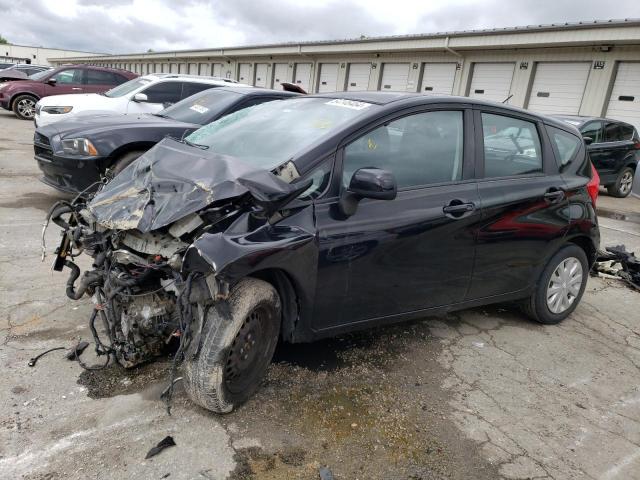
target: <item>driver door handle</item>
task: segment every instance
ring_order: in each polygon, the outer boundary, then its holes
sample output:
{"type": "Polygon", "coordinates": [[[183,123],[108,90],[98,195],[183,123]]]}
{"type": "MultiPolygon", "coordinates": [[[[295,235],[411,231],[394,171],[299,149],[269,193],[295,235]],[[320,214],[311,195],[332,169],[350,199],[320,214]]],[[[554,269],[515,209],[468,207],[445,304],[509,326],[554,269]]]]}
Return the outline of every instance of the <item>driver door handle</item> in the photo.
{"type": "Polygon", "coordinates": [[[466,213],[471,212],[475,210],[475,203],[464,203],[459,200],[453,200],[443,207],[443,212],[447,215],[452,217],[459,218],[466,213]]]}
{"type": "Polygon", "coordinates": [[[80,87],[72,87],[72,90],[82,90],[82,88],[80,87]]]}

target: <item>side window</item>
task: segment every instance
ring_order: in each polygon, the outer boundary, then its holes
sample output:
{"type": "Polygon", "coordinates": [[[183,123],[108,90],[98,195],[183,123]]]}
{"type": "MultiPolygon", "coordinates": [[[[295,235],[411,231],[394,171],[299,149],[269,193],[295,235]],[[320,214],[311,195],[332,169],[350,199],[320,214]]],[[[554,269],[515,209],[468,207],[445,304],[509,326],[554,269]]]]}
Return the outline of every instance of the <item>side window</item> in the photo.
{"type": "Polygon", "coordinates": [[[634,134],[634,129],[631,125],[621,124],[620,127],[620,132],[621,140],[626,141],[633,140],[634,134]]]}
{"type": "Polygon", "coordinates": [[[116,80],[111,72],[96,70],[87,70],[86,83],[90,85],[117,85],[116,80]]]}
{"type": "Polygon", "coordinates": [[[242,102],[237,105],[231,110],[224,115],[226,115],[247,108],[264,103],[274,100],[276,100],[272,97],[257,96],[257,97],[251,98],[242,102]]]}
{"type": "Polygon", "coordinates": [[[571,161],[578,150],[582,142],[582,139],[576,136],[559,129],[552,127],[548,127],[549,132],[552,139],[553,147],[556,156],[560,162],[560,166],[565,166],[571,161]]]}
{"type": "Polygon", "coordinates": [[[536,125],[532,122],[495,114],[482,113],[482,121],[484,145],[484,166],[486,178],[501,177],[537,173],[543,171],[541,145],[536,125]]]}
{"type": "Polygon", "coordinates": [[[179,101],[181,96],[182,86],[182,82],[174,82],[168,81],[166,82],[156,83],[145,90],[141,92],[147,95],[149,103],[157,103],[161,104],[166,103],[175,103],[179,101]]]}
{"type": "Polygon", "coordinates": [[[612,142],[625,141],[632,140],[634,131],[633,126],[617,123],[607,123],[604,130],[604,142],[612,142]]]}
{"type": "Polygon", "coordinates": [[[312,183],[309,188],[299,195],[299,200],[311,200],[317,198],[324,193],[328,186],[330,181],[332,168],[333,168],[333,160],[324,162],[313,170],[310,174],[304,175],[306,180],[311,179],[312,183]]]}
{"type": "Polygon", "coordinates": [[[390,171],[396,178],[398,188],[412,187],[460,180],[462,176],[463,148],[463,111],[433,111],[406,116],[377,128],[354,141],[345,148],[343,158],[343,184],[348,185],[353,173],[360,168],[375,167],[390,171]]]}
{"type": "Polygon", "coordinates": [[[57,83],[62,85],[67,84],[82,84],[83,70],[81,69],[68,69],[59,72],[52,77],[52,79],[55,79],[57,83]]]}
{"type": "Polygon", "coordinates": [[[602,122],[598,121],[596,122],[590,122],[582,129],[581,133],[583,137],[589,137],[593,139],[593,143],[600,143],[603,141],[602,122]]]}
{"type": "Polygon", "coordinates": [[[216,85],[207,84],[203,83],[192,83],[187,82],[183,83],[182,100],[202,91],[215,87],[216,85]]]}
{"type": "Polygon", "coordinates": [[[126,77],[122,75],[115,73],[113,73],[114,83],[115,81],[114,85],[119,85],[126,82],[130,80],[126,77]]]}

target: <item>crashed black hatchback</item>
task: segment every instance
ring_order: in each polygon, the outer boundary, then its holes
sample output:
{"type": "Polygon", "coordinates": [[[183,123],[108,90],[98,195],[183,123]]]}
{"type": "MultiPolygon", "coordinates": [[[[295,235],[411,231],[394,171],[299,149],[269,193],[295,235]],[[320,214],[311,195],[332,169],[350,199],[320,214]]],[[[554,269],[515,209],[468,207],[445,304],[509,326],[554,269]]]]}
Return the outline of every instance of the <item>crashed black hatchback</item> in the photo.
{"type": "Polygon", "coordinates": [[[242,110],[197,130],[182,141],[164,139],[92,196],[54,205],[48,217],[65,230],[53,269],[71,269],[66,294],[73,299],[91,295],[95,306],[90,322],[97,352],[129,368],[162,354],[171,338],[180,343],[174,359],[182,364],[185,388],[194,402],[214,412],[228,412],[253,394],[266,370],[278,341],[307,342],[345,332],[488,303],[517,301],[534,320],[549,324],[561,322],[578,306],[600,240],[594,208],[598,187],[579,132],[568,124],[506,106],[463,98],[364,92],[301,97],[242,110]],[[92,268],[83,274],[72,259],[82,252],[94,257],[92,268]]]}

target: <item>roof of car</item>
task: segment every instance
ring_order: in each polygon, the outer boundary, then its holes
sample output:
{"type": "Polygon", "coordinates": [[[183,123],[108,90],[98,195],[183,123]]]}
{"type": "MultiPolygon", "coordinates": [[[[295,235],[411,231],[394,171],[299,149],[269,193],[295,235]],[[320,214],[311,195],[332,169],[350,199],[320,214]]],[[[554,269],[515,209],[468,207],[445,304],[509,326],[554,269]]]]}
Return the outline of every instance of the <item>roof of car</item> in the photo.
{"type": "Polygon", "coordinates": [[[286,97],[295,97],[301,95],[298,93],[281,90],[262,88],[247,88],[239,89],[235,86],[225,86],[223,87],[215,88],[214,91],[227,91],[232,92],[238,95],[247,96],[271,96],[276,95],[286,97]]]}
{"type": "Polygon", "coordinates": [[[588,122],[593,121],[603,121],[621,124],[633,127],[630,123],[619,120],[609,118],[592,116],[566,115],[552,115],[553,118],[572,124],[579,128],[583,126],[588,122]]]}
{"type": "Polygon", "coordinates": [[[174,79],[196,81],[194,82],[203,83],[224,84],[233,87],[250,87],[246,84],[240,83],[234,80],[220,77],[193,75],[169,73],[150,73],[142,76],[139,78],[146,78],[154,80],[174,79]]]}

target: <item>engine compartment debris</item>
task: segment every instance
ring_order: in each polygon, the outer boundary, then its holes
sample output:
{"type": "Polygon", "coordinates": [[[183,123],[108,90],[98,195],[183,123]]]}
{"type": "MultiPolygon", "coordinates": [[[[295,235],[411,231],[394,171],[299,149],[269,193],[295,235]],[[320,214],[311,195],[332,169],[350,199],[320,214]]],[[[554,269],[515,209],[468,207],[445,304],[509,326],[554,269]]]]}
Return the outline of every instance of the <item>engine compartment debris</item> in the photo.
{"type": "Polygon", "coordinates": [[[625,245],[616,245],[618,246],[607,247],[605,252],[599,251],[596,262],[593,268],[594,273],[608,275],[620,278],[631,287],[640,291],[640,261],[633,252],[628,252],[625,245]]]}

